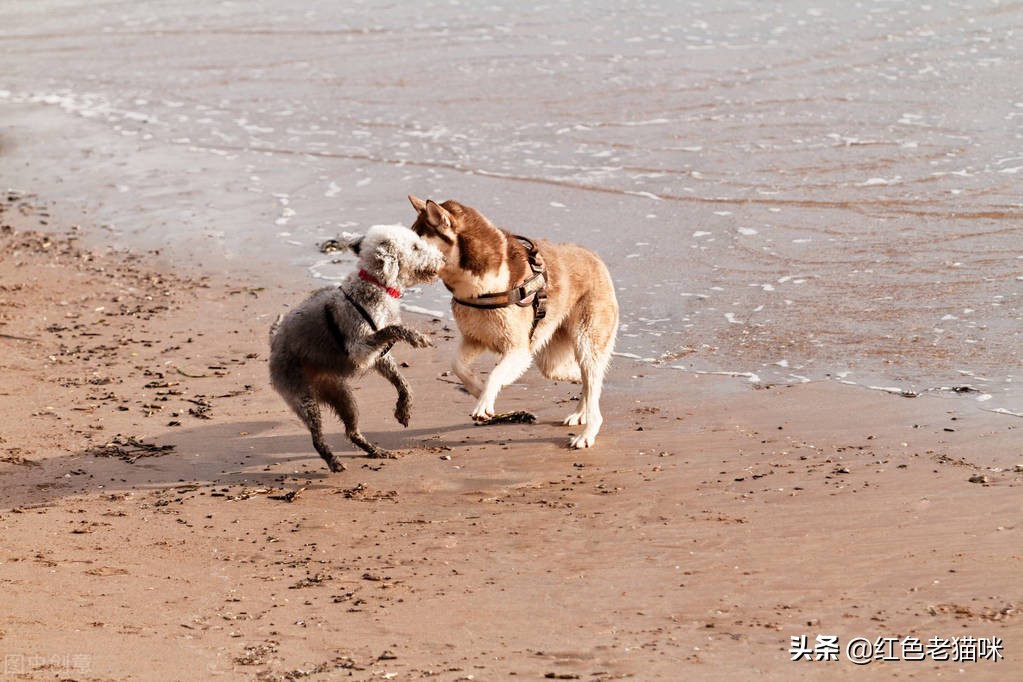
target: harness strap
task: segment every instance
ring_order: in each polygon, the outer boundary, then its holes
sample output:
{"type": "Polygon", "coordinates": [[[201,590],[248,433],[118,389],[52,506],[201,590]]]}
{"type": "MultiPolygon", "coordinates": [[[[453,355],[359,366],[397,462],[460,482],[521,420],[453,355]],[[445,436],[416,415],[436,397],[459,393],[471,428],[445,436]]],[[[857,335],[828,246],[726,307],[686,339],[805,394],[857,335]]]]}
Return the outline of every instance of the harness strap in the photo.
{"type": "Polygon", "coordinates": [[[547,294],[546,289],[544,289],[537,292],[533,302],[533,319],[529,337],[531,337],[540,321],[546,317],[547,294]]]}
{"type": "MultiPolygon", "coordinates": [[[[347,300],[367,323],[375,333],[380,330],[375,321],[365,308],[344,289],[339,287],[347,300]]],[[[335,340],[340,339],[339,344],[344,348],[344,341],[333,317],[330,313],[329,307],[324,308],[328,318],[328,326],[331,327],[331,332],[333,336],[336,330],[335,340]]],[[[394,343],[390,343],[384,347],[380,355],[381,357],[387,354],[393,347],[394,343]]]]}
{"type": "Polygon", "coordinates": [[[325,324],[331,336],[335,342],[342,350],[346,350],[346,344],[345,339],[333,315],[329,304],[326,304],[323,309],[325,324]]]}
{"type": "Polygon", "coordinates": [[[547,284],[545,272],[540,272],[535,274],[517,287],[504,292],[485,294],[469,299],[461,299],[453,296],[454,301],[467,306],[482,309],[494,309],[517,305],[524,307],[531,304],[533,295],[545,290],[547,284]]]}
{"type": "Polygon", "coordinates": [[[453,296],[453,301],[462,305],[479,309],[493,310],[516,305],[523,307],[531,305],[533,309],[533,318],[530,333],[531,338],[540,321],[546,317],[547,287],[548,283],[545,264],[542,256],[533,241],[523,236],[513,235],[526,249],[529,266],[533,274],[519,286],[503,292],[485,294],[469,299],[461,299],[453,296]]]}
{"type": "Polygon", "coordinates": [[[342,288],[341,290],[345,297],[372,329],[375,333],[380,330],[373,319],[361,304],[356,301],[347,291],[342,288]]]}
{"type": "Polygon", "coordinates": [[[515,237],[526,246],[529,264],[534,274],[534,278],[542,276],[544,280],[542,287],[537,290],[532,302],[534,315],[530,332],[531,338],[540,321],[546,317],[547,295],[547,284],[545,263],[536,246],[530,239],[520,236],[515,237]]]}

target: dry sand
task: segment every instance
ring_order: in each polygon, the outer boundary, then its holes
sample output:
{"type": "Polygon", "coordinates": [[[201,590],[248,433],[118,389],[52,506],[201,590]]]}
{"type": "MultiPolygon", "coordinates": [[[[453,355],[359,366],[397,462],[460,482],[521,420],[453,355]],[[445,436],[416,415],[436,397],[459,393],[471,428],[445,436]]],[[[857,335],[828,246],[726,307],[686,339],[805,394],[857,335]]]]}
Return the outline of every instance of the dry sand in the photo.
{"type": "Polygon", "coordinates": [[[827,382],[757,389],[731,378],[701,376],[617,360],[605,391],[605,425],[596,448],[581,453],[563,448],[569,430],[558,424],[578,389],[530,374],[501,394],[500,409],[535,411],[536,425],[471,426],[471,401],[445,372],[456,334],[439,320],[408,319],[435,339],[434,350],[395,349],[418,396],[412,426],[403,430],[391,420],[392,388],[377,376],[366,376],[359,393],[367,436],[404,456],[387,462],[359,458],[334,424],[331,438],[349,470],[332,476],[312,450],[307,433],[268,386],[266,330],[277,313],[306,294],[263,282],[224,281],[169,269],[159,256],[81,249],[71,226],[59,225],[28,197],[4,197],[0,241],[0,415],[0,500],[3,672],[12,679],[139,680],[253,679],[464,680],[1019,679],[1023,674],[1020,421],[953,396],[927,395],[912,399],[827,382]],[[950,660],[849,662],[844,646],[855,638],[1002,640],[1001,660],[974,660],[961,640],[950,660]],[[792,638],[837,635],[839,661],[792,661],[792,638]]]}

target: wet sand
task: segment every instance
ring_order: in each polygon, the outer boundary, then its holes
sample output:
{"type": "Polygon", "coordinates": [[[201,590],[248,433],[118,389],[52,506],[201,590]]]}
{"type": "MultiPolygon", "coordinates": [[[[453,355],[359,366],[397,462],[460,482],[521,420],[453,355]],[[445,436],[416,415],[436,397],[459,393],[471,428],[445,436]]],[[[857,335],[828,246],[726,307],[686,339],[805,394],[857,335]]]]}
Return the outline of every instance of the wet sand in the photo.
{"type": "Polygon", "coordinates": [[[471,426],[471,402],[446,373],[456,334],[441,321],[410,315],[409,322],[433,336],[432,350],[395,349],[418,397],[412,424],[404,430],[391,421],[392,388],[372,375],[358,389],[367,436],[404,454],[392,462],[358,458],[334,424],[331,439],[349,470],[332,476],[312,450],[306,432],[267,385],[265,332],[272,318],[306,291],[266,279],[231,279],[168,268],[159,254],[86,250],[74,230],[30,196],[4,198],[0,224],[0,344],[2,355],[0,462],[0,582],[3,588],[0,640],[5,675],[15,679],[136,680],[236,679],[643,680],[828,679],[1010,679],[1023,673],[1023,643],[1019,495],[1023,475],[1018,422],[937,393],[911,399],[829,382],[761,386],[616,360],[605,393],[605,424],[596,448],[578,453],[564,448],[570,430],[558,424],[578,390],[573,385],[549,383],[533,371],[501,394],[499,408],[536,412],[535,425],[471,426]],[[854,638],[1001,638],[1001,660],[849,662],[844,646],[854,638]],[[838,636],[840,661],[792,661],[792,637],[838,636]]]}

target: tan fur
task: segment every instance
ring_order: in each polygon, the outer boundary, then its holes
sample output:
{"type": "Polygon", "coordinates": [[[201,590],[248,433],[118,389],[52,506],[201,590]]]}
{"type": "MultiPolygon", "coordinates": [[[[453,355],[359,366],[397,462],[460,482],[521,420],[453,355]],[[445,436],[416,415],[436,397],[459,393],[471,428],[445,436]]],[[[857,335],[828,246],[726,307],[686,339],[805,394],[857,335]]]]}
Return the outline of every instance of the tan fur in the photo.
{"type": "MultiPolygon", "coordinates": [[[[533,308],[513,306],[491,310],[476,309],[452,302],[453,313],[463,337],[453,369],[470,393],[480,399],[471,416],[479,421],[494,415],[494,400],[502,387],[517,379],[535,359],[540,372],[552,379],[583,382],[583,391],[578,410],[565,419],[566,425],[585,425],[583,432],[571,439],[570,446],[579,448],[592,446],[602,421],[598,402],[618,327],[618,306],[611,278],[606,266],[593,252],[574,244],[557,244],[534,239],[546,265],[548,282],[547,314],[531,335],[533,308]],[[485,350],[501,356],[485,385],[470,368],[471,363],[485,350]]],[[[455,297],[464,299],[504,291],[520,285],[530,273],[526,249],[509,232],[496,227],[476,210],[451,200],[441,203],[409,197],[419,216],[411,229],[445,253],[445,263],[439,274],[455,297]]]]}

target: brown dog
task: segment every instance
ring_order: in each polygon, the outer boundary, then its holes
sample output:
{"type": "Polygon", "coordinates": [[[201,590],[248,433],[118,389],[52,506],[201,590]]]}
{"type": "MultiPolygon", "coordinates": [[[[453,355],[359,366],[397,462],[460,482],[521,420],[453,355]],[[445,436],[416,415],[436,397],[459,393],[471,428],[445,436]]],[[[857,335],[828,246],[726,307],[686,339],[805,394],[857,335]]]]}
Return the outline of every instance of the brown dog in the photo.
{"type": "Polygon", "coordinates": [[[541,372],[551,379],[583,382],[579,408],[564,420],[565,425],[584,425],[582,432],[571,439],[570,447],[581,448],[592,446],[602,423],[599,401],[618,326],[618,306],[611,277],[604,263],[592,252],[580,246],[527,240],[494,226],[476,210],[453,201],[428,201],[408,196],[419,216],[411,229],[442,251],[446,259],[439,275],[453,296],[452,310],[463,337],[453,369],[468,391],[479,400],[471,415],[480,422],[495,416],[494,399],[503,387],[519,378],[535,359],[541,372]],[[469,365],[485,350],[501,356],[484,385],[469,365]]]}

